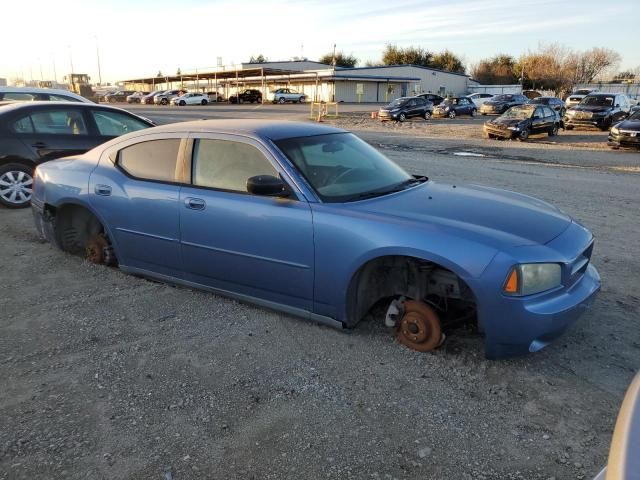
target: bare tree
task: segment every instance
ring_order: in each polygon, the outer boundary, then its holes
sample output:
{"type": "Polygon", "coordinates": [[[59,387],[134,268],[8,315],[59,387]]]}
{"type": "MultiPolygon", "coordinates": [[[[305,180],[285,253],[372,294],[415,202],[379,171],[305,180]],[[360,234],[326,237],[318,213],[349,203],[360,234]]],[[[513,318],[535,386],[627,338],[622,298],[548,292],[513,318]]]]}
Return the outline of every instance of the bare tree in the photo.
{"type": "Polygon", "coordinates": [[[588,83],[618,66],[621,59],[620,55],[616,52],[609,49],[597,47],[584,52],[575,52],[569,56],[566,67],[568,71],[569,79],[572,84],[588,83]]]}

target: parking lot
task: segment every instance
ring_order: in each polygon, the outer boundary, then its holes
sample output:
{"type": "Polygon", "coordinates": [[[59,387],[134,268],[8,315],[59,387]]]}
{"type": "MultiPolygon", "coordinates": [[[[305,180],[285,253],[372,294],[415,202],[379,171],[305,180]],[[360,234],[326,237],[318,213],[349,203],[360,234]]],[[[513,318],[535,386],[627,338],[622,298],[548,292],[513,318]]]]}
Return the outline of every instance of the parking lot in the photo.
{"type": "MultiPolygon", "coordinates": [[[[327,122],[350,129],[411,172],[445,183],[474,183],[523,192],[553,203],[586,225],[597,237],[593,260],[602,277],[603,288],[593,307],[564,336],[542,352],[513,360],[485,361],[480,337],[464,330],[456,331],[435,354],[416,353],[398,345],[379,318],[371,319],[349,334],[211,294],[157,283],[91,264],[60,251],[36,237],[29,211],[0,209],[4,280],[0,298],[1,317],[0,362],[0,479],[90,478],[199,479],[365,478],[370,479],[591,479],[606,462],[611,433],[625,388],[640,365],[640,298],[637,273],[640,268],[639,152],[607,150],[605,132],[579,130],[532,138],[528,143],[485,140],[481,134],[482,117],[381,124],[368,116],[378,105],[343,105],[340,118],[327,122]]],[[[223,105],[184,107],[126,106],[133,112],[161,123],[206,118],[259,118],[308,119],[309,105],[223,105]]]]}

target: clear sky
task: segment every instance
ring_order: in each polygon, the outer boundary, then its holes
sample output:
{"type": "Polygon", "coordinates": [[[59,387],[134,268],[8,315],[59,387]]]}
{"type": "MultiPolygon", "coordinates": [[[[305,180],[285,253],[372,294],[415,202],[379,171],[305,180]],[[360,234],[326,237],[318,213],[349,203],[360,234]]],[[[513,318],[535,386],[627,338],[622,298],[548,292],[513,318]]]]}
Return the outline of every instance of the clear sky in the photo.
{"type": "Polygon", "coordinates": [[[610,2],[591,0],[437,0],[292,0],[281,2],[246,0],[128,0],[31,0],[27,1],[7,0],[2,5],[2,26],[0,30],[0,77],[53,80],[55,67],[59,81],[69,71],[72,57],[75,73],[89,73],[94,81],[98,80],[96,44],[99,48],[103,82],[156,74],[160,70],[165,74],[216,66],[216,57],[222,57],[224,64],[239,63],[261,53],[271,60],[285,60],[302,55],[312,60],[332,50],[334,42],[339,50],[353,54],[362,61],[378,60],[386,42],[400,46],[417,45],[433,51],[448,49],[461,56],[467,65],[498,53],[507,53],[517,56],[544,43],[559,43],[574,49],[586,49],[596,46],[614,49],[622,55],[621,69],[640,67],[640,0],[617,0],[610,2]]]}

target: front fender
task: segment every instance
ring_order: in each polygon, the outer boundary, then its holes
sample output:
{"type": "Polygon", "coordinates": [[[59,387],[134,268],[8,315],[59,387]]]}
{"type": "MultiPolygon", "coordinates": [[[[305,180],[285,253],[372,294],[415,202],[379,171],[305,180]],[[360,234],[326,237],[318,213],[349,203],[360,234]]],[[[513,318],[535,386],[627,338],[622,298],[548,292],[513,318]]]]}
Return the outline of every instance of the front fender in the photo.
{"type": "Polygon", "coordinates": [[[343,322],[347,321],[347,292],[351,281],[360,268],[373,259],[385,256],[406,256],[432,262],[452,271],[462,278],[469,281],[480,276],[497,253],[495,248],[462,237],[446,230],[436,228],[426,229],[414,224],[406,224],[388,219],[388,223],[381,225],[378,217],[337,212],[323,204],[312,204],[314,223],[315,261],[314,311],[319,314],[329,316],[343,322]]]}

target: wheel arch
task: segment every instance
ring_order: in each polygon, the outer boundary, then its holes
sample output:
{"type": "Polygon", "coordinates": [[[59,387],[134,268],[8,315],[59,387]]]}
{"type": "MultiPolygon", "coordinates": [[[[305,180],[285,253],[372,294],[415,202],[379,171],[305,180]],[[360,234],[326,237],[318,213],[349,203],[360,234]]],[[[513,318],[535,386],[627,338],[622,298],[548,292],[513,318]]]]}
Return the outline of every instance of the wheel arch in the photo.
{"type": "Polygon", "coordinates": [[[431,266],[449,271],[457,276],[468,288],[477,304],[477,297],[469,280],[473,277],[468,271],[459,265],[443,257],[429,252],[415,251],[389,251],[375,252],[361,259],[352,270],[345,290],[343,323],[349,328],[354,327],[377,301],[387,296],[402,295],[413,298],[422,287],[418,284],[414,285],[410,281],[422,281],[418,276],[418,270],[425,266],[431,266]]]}
{"type": "MultiPolygon", "coordinates": [[[[115,237],[107,222],[102,217],[90,204],[80,201],[75,198],[66,198],[58,200],[55,204],[46,202],[43,207],[45,216],[53,221],[55,230],[57,230],[58,222],[67,220],[64,218],[68,215],[78,214],[85,217],[85,220],[90,221],[93,219],[98,223],[100,229],[109,239],[117,256],[119,250],[117,244],[115,237]]],[[[55,231],[55,239],[58,247],[64,250],[64,245],[60,240],[60,232],[55,231]]]]}

